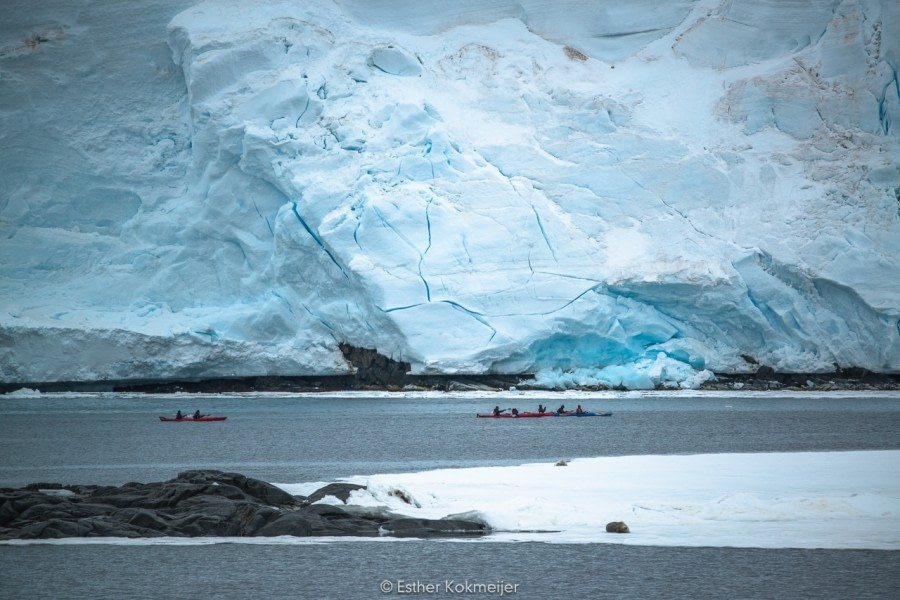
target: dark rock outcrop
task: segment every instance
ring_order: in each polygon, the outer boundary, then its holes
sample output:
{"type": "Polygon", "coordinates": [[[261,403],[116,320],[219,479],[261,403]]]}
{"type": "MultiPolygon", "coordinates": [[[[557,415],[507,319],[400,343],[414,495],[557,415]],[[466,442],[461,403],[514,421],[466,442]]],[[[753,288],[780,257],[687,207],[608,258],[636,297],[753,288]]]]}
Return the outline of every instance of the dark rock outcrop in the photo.
{"type": "Polygon", "coordinates": [[[394,360],[379,353],[375,350],[355,347],[342,342],[339,347],[346,360],[355,370],[355,378],[358,383],[374,386],[398,386],[405,384],[405,377],[412,366],[408,363],[394,360]]]}
{"type": "Polygon", "coordinates": [[[483,535],[485,531],[485,526],[478,522],[456,519],[449,519],[432,520],[413,518],[399,518],[383,524],[382,530],[388,535],[399,537],[414,537],[457,536],[476,536],[483,535]]]}
{"type": "Polygon", "coordinates": [[[777,375],[775,369],[767,365],[760,365],[756,371],[755,375],[756,379],[768,380],[773,378],[777,375]]]}
{"type": "Polygon", "coordinates": [[[347,502],[352,491],[365,489],[365,486],[355,484],[343,483],[333,483],[325,486],[314,492],[308,498],[308,502],[312,503],[317,502],[326,496],[333,496],[345,503],[347,502]]]}
{"type": "Polygon", "coordinates": [[[467,535],[482,535],[490,531],[483,523],[458,519],[412,519],[398,515],[349,511],[337,506],[311,503],[326,496],[334,496],[345,501],[353,490],[365,488],[351,484],[331,484],[317,491],[308,498],[292,495],[275,486],[240,474],[209,470],[181,472],[174,480],[147,484],[129,483],[119,487],[78,485],[34,484],[21,489],[0,489],[0,539],[48,539],[72,537],[112,537],[291,536],[368,536],[389,535],[421,537],[467,535]]]}

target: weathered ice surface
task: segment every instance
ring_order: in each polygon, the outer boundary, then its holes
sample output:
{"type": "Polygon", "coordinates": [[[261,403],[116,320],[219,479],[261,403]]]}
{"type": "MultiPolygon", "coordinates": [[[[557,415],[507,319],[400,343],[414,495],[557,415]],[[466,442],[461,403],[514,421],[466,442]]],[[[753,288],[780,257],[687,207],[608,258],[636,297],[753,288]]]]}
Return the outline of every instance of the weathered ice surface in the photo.
{"type": "Polygon", "coordinates": [[[357,0],[286,1],[186,0],[47,2],[8,0],[0,32],[0,382],[187,379],[284,376],[359,376],[387,386],[402,375],[533,374],[542,386],[698,387],[714,373],[749,374],[763,364],[779,373],[827,373],[855,367],[878,373],[900,373],[900,4],[893,0],[659,0],[619,1],[467,0],[456,2],[357,0]],[[373,362],[343,348],[369,349],[394,362],[373,362]]]}
{"type": "Polygon", "coordinates": [[[211,470],[181,472],[174,480],[157,483],[129,483],[119,487],[78,485],[34,484],[22,489],[0,489],[0,539],[42,539],[76,537],[107,537],[294,536],[376,536],[383,535],[413,537],[482,535],[490,532],[484,523],[457,519],[413,519],[385,512],[349,512],[335,505],[314,503],[329,495],[346,501],[350,492],[363,486],[344,484],[331,484],[307,498],[291,495],[276,486],[238,474],[211,470]]]}

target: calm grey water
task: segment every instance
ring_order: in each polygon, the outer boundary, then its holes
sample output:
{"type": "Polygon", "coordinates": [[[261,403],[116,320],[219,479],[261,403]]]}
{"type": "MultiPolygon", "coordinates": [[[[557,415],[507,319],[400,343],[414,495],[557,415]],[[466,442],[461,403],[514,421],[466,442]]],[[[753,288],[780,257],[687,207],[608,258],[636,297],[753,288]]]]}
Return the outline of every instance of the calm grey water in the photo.
{"type": "Polygon", "coordinates": [[[658,599],[840,599],[853,600],[900,598],[900,552],[870,551],[728,549],[713,548],[664,548],[595,544],[577,545],[466,543],[411,541],[407,542],[340,542],[332,544],[295,546],[224,544],[205,546],[0,546],[0,563],[5,571],[0,581],[0,596],[11,598],[95,599],[100,598],[333,599],[460,598],[499,598],[499,594],[446,592],[447,582],[494,583],[500,581],[518,586],[515,593],[502,596],[514,600],[567,598],[633,600],[658,599]],[[436,584],[441,593],[397,594],[397,582],[436,584]],[[380,587],[387,580],[395,588],[384,594],[380,587]]]}
{"type": "MultiPolygon", "coordinates": [[[[419,398],[212,396],[110,396],[23,398],[0,397],[0,486],[18,486],[37,481],[103,484],[165,480],[188,468],[220,468],[278,483],[331,480],[337,477],[449,467],[499,465],[594,456],[742,452],[900,449],[900,395],[869,397],[633,397],[581,401],[585,408],[614,412],[610,418],[476,419],[476,412],[489,412],[495,400],[457,397],[419,398]],[[229,416],[224,423],[161,423],[158,415],[173,415],[177,409],[229,416]]],[[[572,409],[577,402],[552,396],[515,402],[521,410],[534,409],[539,401],[555,409],[563,401],[572,409]]]]}
{"type": "MultiPolygon", "coordinates": [[[[221,468],[280,483],[331,480],[342,476],[446,467],[513,464],[591,456],[647,454],[900,449],[900,395],[655,397],[635,395],[601,400],[563,400],[569,405],[614,412],[612,418],[495,420],[474,418],[475,412],[487,412],[496,401],[486,398],[191,396],[97,396],[14,398],[0,396],[0,486],[17,486],[36,481],[115,484],[164,480],[187,468],[221,468]],[[224,423],[160,423],[156,416],[197,409],[230,417],[224,423]]],[[[446,542],[432,540],[281,545],[224,544],[185,546],[50,545],[0,546],[0,598],[294,598],[499,597],[491,594],[446,589],[447,581],[488,584],[501,581],[518,585],[514,598],[900,598],[900,552],[637,547],[600,544],[575,545],[526,543],[446,542]],[[398,582],[436,586],[441,592],[396,593],[398,582]],[[382,580],[395,586],[388,595],[379,591],[382,580]]],[[[552,395],[514,402],[521,409],[532,409],[539,401],[555,409],[563,399],[552,395]]]]}

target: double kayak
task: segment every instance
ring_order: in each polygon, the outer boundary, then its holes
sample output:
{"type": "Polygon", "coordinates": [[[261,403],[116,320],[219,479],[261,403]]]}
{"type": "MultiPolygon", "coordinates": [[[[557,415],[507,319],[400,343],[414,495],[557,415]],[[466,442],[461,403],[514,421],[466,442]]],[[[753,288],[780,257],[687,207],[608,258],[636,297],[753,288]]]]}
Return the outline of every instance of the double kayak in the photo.
{"type": "Polygon", "coordinates": [[[228,416],[203,416],[196,418],[189,416],[180,418],[159,416],[160,422],[202,422],[225,421],[228,416]]]}

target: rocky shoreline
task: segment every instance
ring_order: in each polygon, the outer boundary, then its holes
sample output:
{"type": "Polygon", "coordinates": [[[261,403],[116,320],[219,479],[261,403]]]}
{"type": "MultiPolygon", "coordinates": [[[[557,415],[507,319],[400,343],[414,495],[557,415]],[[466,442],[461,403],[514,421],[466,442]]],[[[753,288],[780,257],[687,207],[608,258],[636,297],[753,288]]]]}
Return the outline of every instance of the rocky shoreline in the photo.
{"type": "MultiPolygon", "coordinates": [[[[514,389],[554,392],[565,391],[535,385],[532,374],[502,375],[405,376],[402,381],[387,383],[372,383],[359,380],[352,376],[269,376],[203,379],[194,380],[116,381],[37,382],[0,383],[0,394],[12,393],[23,389],[46,393],[85,392],[110,392],[160,394],[177,393],[250,393],[254,392],[299,393],[362,391],[412,392],[419,391],[479,391],[490,392],[514,389]]],[[[715,378],[702,384],[698,390],[747,391],[801,391],[816,392],[839,391],[900,391],[900,375],[873,373],[861,370],[851,370],[829,373],[782,373],[761,369],[755,374],[716,374],[715,378]]],[[[571,388],[581,391],[627,391],[627,388],[583,387],[571,388]]],[[[658,387],[663,390],[672,388],[658,387]]]]}
{"type": "Polygon", "coordinates": [[[881,391],[900,390],[900,374],[891,374],[875,373],[860,368],[839,369],[831,373],[780,373],[768,366],[762,366],[753,374],[716,374],[715,379],[704,383],[699,389],[704,390],[765,391],[787,390],[792,391],[881,391]]]}
{"type": "MultiPolygon", "coordinates": [[[[525,390],[562,391],[537,385],[533,373],[501,374],[414,375],[410,373],[410,364],[384,356],[375,350],[340,344],[340,348],[353,374],[341,375],[255,376],[223,378],[60,382],[0,382],[0,394],[26,389],[49,393],[57,392],[188,393],[233,393],[264,392],[301,393],[347,391],[499,391],[513,388],[525,390]]],[[[832,391],[839,390],[856,391],[900,390],[900,373],[876,373],[860,368],[842,368],[835,365],[835,371],[828,373],[781,373],[749,356],[743,356],[752,373],[716,373],[714,378],[703,383],[700,390],[760,391],[775,390],[832,391]]],[[[623,391],[627,388],[579,387],[579,391],[596,391],[612,389],[623,391]]]]}
{"type": "Polygon", "coordinates": [[[16,489],[0,488],[0,540],[21,539],[55,539],[77,537],[108,537],[141,538],[169,537],[314,536],[469,537],[487,535],[491,530],[485,523],[468,518],[419,519],[372,509],[316,503],[326,496],[333,496],[345,502],[352,491],[364,486],[335,482],[306,497],[292,495],[271,484],[239,474],[212,470],[184,471],[170,481],[151,483],[127,483],[121,486],[65,485],[54,483],[37,483],[16,489]]]}

